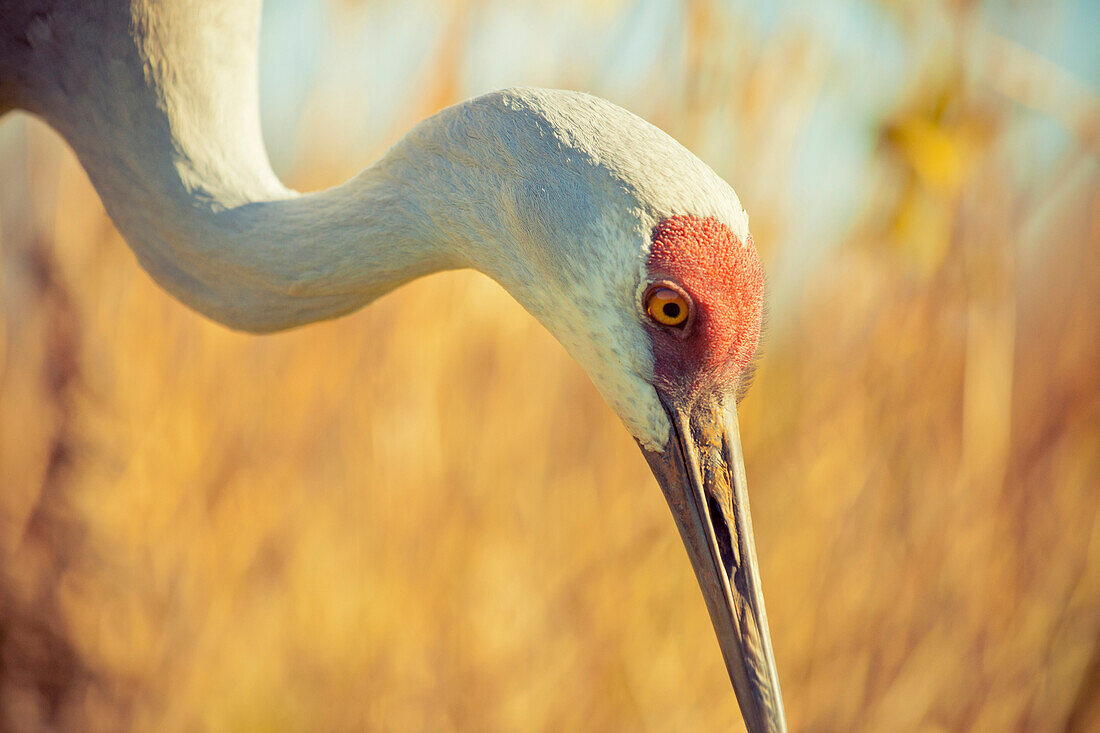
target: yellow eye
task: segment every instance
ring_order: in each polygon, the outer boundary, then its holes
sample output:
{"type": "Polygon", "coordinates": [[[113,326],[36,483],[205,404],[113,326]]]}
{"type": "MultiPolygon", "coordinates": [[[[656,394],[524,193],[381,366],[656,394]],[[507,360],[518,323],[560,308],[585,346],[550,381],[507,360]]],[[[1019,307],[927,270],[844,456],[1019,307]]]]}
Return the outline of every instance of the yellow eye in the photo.
{"type": "Polygon", "coordinates": [[[665,287],[654,287],[646,296],[646,311],[653,320],[662,325],[676,327],[684,325],[688,318],[689,312],[689,304],[683,295],[675,290],[665,287]]]}

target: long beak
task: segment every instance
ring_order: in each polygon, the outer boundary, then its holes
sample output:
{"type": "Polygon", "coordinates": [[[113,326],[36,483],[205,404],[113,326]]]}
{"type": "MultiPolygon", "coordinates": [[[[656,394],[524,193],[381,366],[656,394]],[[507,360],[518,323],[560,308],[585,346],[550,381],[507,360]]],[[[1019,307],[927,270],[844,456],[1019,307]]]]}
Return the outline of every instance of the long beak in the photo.
{"type": "Polygon", "coordinates": [[[673,434],[663,453],[642,449],[663,491],[680,532],[705,599],[746,726],[749,733],[782,733],[787,731],[777,671],[773,657],[751,526],[747,489],[734,398],[721,395],[698,400],[693,406],[682,408],[663,400],[673,426],[673,434]]]}

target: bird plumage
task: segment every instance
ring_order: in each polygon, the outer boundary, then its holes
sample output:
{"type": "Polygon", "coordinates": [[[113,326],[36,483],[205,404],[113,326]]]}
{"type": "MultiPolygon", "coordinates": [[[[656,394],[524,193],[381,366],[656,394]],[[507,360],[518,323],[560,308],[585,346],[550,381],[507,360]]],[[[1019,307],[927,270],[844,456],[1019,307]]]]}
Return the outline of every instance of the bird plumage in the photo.
{"type": "Polygon", "coordinates": [[[670,426],[651,391],[653,360],[634,300],[644,281],[653,225],[667,216],[686,213],[718,219],[742,240],[748,236],[747,218],[732,188],[666,133],[625,110],[588,94],[544,89],[511,89],[468,100],[419,123],[380,160],[347,182],[323,192],[300,195],[284,187],[271,170],[260,136],[257,94],[258,3],[214,5],[197,1],[137,2],[100,2],[62,4],[31,16],[26,34],[40,37],[29,51],[48,67],[35,73],[53,82],[21,90],[17,98],[52,124],[73,146],[110,214],[145,269],[168,291],[208,317],[235,328],[263,333],[344,314],[408,281],[438,270],[472,266],[497,280],[562,342],[582,365],[634,435],[652,447],[664,444],[670,426]],[[93,43],[82,29],[97,28],[93,43]]]}

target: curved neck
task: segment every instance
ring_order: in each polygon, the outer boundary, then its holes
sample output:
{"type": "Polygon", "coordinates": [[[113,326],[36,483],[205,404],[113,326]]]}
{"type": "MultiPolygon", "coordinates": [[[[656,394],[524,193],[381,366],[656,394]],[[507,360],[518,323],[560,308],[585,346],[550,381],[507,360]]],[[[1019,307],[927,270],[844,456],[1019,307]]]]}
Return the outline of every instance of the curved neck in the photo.
{"type": "Polygon", "coordinates": [[[445,253],[430,221],[421,216],[416,188],[408,182],[409,156],[392,155],[339,187],[303,196],[284,187],[271,170],[260,135],[256,79],[259,3],[239,0],[224,5],[217,14],[195,15],[211,6],[199,3],[135,0],[131,2],[73,3],[48,18],[49,26],[26,31],[41,41],[27,67],[40,69],[25,106],[46,118],[71,143],[110,215],[146,270],[173,295],[205,315],[232,327],[255,331],[276,330],[347,313],[412,278],[463,264],[445,253]]]}
{"type": "Polygon", "coordinates": [[[13,0],[22,12],[0,18],[0,109],[13,102],[46,118],[72,145],[115,223],[149,273],[178,299],[227,326],[254,331],[277,330],[349,312],[409,280],[442,269],[472,266],[495,280],[550,331],[583,367],[633,432],[654,445],[663,444],[669,422],[649,383],[654,361],[638,308],[654,226],[660,221],[685,212],[726,222],[744,239],[748,226],[736,196],[726,183],[665,133],[608,102],[577,92],[531,89],[501,90],[451,107],[417,125],[377,163],[335,189],[302,196],[285,188],[272,172],[260,138],[256,78],[259,0],[214,3],[189,0],[93,0],[55,4],[57,0],[13,0]]]}

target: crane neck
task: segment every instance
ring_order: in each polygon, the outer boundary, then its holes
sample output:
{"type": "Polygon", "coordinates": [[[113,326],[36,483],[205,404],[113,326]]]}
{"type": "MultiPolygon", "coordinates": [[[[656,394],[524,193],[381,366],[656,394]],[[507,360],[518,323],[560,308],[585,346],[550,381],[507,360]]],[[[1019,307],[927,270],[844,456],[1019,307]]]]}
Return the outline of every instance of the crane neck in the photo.
{"type": "Polygon", "coordinates": [[[46,119],[73,147],[109,213],[144,268],[174,296],[213,319],[242,330],[270,331],[341,315],[418,276],[466,264],[434,226],[447,212],[426,218],[409,165],[427,165],[422,149],[391,155],[342,185],[305,196],[286,188],[272,171],[262,141],[258,112],[257,55],[259,15],[257,2],[227,3],[214,17],[194,18],[199,3],[128,3],[74,3],[54,14],[31,17],[24,32],[38,57],[22,64],[28,74],[40,75],[27,83],[18,102],[46,119]],[[93,26],[98,33],[78,32],[93,26]]]}

